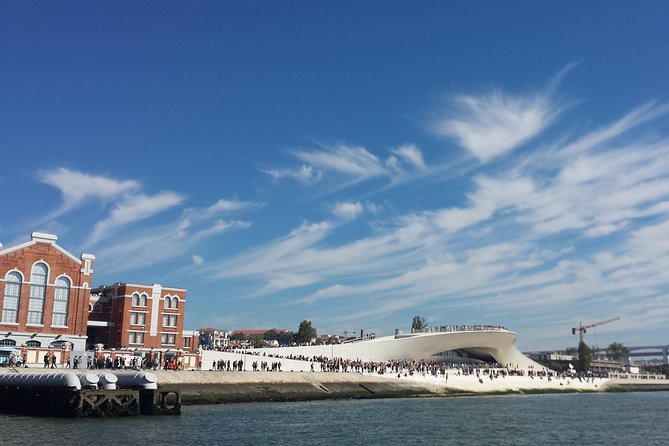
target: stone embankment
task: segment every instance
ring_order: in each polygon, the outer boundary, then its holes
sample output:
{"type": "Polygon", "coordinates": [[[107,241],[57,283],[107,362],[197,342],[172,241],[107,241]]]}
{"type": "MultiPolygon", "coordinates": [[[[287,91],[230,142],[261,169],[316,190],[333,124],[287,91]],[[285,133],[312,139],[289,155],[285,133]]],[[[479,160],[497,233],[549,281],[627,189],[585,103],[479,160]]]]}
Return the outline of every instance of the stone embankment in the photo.
{"type": "Polygon", "coordinates": [[[669,379],[662,379],[658,380],[650,379],[643,379],[630,377],[628,378],[618,378],[609,380],[603,390],[614,392],[637,391],[669,391],[669,379]]]}
{"type": "Polygon", "coordinates": [[[195,371],[174,372],[168,371],[157,371],[158,381],[164,390],[180,390],[183,404],[199,404],[272,401],[296,401],[330,399],[380,398],[422,396],[444,396],[452,393],[444,386],[433,383],[408,380],[390,379],[380,376],[351,373],[297,372],[241,372],[195,371]]]}
{"type": "MultiPolygon", "coordinates": [[[[179,371],[155,370],[157,380],[162,390],[180,391],[183,404],[209,404],[247,402],[298,401],[330,399],[392,398],[407,397],[482,395],[508,393],[533,393],[662,390],[669,390],[669,379],[655,380],[629,378],[623,379],[596,379],[553,378],[549,381],[546,377],[512,376],[492,378],[484,374],[480,376],[459,374],[456,370],[450,370],[447,377],[416,374],[412,375],[317,372],[291,372],[179,371]]],[[[42,372],[50,369],[15,369],[20,373],[42,372]]]]}
{"type": "Polygon", "coordinates": [[[295,401],[329,399],[372,398],[481,395],[507,393],[534,393],[663,390],[669,390],[669,380],[621,379],[601,379],[553,378],[549,381],[546,377],[510,376],[491,379],[487,376],[461,375],[450,372],[448,378],[417,374],[411,375],[386,375],[351,373],[305,372],[246,372],[190,371],[179,372],[157,371],[158,381],[165,390],[180,390],[184,404],[198,404],[273,401],[295,401]]]}

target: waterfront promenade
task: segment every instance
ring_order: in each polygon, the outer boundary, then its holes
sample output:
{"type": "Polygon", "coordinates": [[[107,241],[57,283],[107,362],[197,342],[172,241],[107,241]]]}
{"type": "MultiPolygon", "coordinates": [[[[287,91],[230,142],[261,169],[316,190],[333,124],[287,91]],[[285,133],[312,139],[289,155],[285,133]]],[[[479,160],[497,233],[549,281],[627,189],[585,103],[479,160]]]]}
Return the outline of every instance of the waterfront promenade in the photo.
{"type": "MultiPolygon", "coordinates": [[[[669,379],[643,379],[627,375],[616,378],[589,378],[534,376],[515,374],[501,374],[499,369],[446,368],[443,374],[422,373],[403,368],[394,373],[355,372],[320,372],[317,363],[293,359],[261,357],[230,352],[225,354],[232,361],[244,361],[243,370],[232,371],[210,370],[214,364],[203,370],[155,370],[159,385],[166,389],[180,390],[184,404],[202,404],[263,401],[293,401],[327,399],[433,396],[481,395],[498,393],[591,392],[618,390],[669,390],[669,379]],[[251,362],[261,360],[281,362],[281,371],[251,371],[251,362]],[[313,363],[315,371],[310,371],[313,363]]],[[[14,369],[19,373],[38,373],[54,371],[34,365],[30,367],[14,369]]]]}

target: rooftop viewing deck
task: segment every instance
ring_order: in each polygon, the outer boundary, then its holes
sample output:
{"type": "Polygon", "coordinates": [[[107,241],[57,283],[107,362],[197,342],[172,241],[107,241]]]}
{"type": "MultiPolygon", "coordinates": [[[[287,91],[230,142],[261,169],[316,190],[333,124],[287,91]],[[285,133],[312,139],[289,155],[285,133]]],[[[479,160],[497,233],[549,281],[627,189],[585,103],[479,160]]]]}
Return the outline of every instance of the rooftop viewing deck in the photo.
{"type": "Polygon", "coordinates": [[[441,326],[432,326],[419,330],[412,329],[410,333],[402,333],[396,330],[395,337],[402,337],[425,333],[461,332],[484,331],[509,331],[505,327],[498,325],[443,325],[441,326]]]}

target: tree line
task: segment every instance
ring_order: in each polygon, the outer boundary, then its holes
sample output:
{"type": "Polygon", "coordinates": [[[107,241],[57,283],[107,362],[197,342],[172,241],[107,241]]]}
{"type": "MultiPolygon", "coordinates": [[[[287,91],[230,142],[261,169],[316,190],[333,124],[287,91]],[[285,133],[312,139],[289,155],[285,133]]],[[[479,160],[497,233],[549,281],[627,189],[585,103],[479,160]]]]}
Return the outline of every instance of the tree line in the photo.
{"type": "Polygon", "coordinates": [[[254,347],[259,348],[263,346],[265,342],[269,342],[276,341],[279,346],[287,346],[293,344],[307,344],[312,342],[317,336],[317,331],[309,320],[303,320],[299,326],[297,332],[279,330],[275,329],[268,330],[261,335],[251,335],[243,333],[235,333],[229,338],[233,341],[249,341],[254,347]]]}

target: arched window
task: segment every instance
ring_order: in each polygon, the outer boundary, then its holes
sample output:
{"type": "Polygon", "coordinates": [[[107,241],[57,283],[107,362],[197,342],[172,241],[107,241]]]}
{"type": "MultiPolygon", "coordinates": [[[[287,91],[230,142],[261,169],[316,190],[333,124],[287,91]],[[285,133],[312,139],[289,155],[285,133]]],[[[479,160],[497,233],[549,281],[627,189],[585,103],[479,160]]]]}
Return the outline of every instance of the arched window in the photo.
{"type": "Polygon", "coordinates": [[[143,293],[143,294],[140,295],[139,304],[139,306],[147,306],[147,295],[143,293]]]}
{"type": "Polygon", "coordinates": [[[44,303],[48,273],[48,268],[46,264],[40,262],[33,265],[31,275],[31,286],[27,322],[30,324],[43,324],[43,315],[44,303]]]}
{"type": "Polygon", "coordinates": [[[17,272],[9,272],[5,277],[5,286],[4,299],[2,311],[2,322],[14,323],[18,323],[18,313],[19,307],[21,286],[22,280],[21,275],[17,272]]]}
{"type": "Polygon", "coordinates": [[[132,306],[139,306],[140,304],[140,298],[138,293],[133,293],[132,296],[132,306]]]}
{"type": "Polygon", "coordinates": [[[177,309],[178,308],[178,304],[179,300],[176,296],[172,298],[172,307],[173,309],[177,309]]]}
{"type": "Polygon", "coordinates": [[[0,346],[14,346],[16,345],[16,341],[11,339],[3,339],[1,340],[0,341],[0,346]]]}
{"type": "Polygon", "coordinates": [[[41,347],[41,342],[39,341],[33,340],[29,340],[24,344],[28,347],[41,347]]]}
{"type": "Polygon", "coordinates": [[[52,325],[61,326],[67,326],[68,307],[71,281],[66,277],[61,276],[56,279],[55,284],[55,292],[53,308],[52,325]]]}
{"type": "Polygon", "coordinates": [[[171,307],[171,300],[170,296],[166,296],[164,299],[164,308],[166,309],[170,309],[171,307]]]}
{"type": "Polygon", "coordinates": [[[93,305],[91,304],[90,303],[88,307],[88,311],[90,314],[93,310],[93,305]]]}

